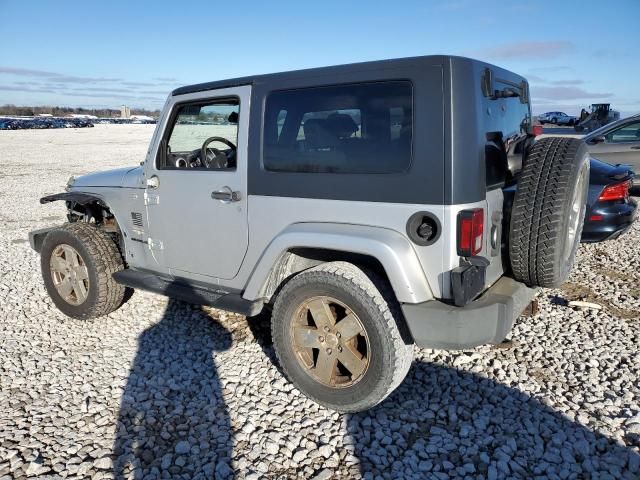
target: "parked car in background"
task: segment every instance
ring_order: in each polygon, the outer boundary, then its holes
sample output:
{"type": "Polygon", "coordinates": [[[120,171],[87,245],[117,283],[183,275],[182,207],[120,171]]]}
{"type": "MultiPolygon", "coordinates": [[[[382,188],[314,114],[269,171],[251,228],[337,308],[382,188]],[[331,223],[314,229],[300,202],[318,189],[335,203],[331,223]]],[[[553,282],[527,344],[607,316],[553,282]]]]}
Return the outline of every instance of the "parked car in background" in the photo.
{"type": "Polygon", "coordinates": [[[637,204],[630,196],[629,191],[634,173],[628,165],[613,165],[591,158],[590,181],[584,225],[581,239],[582,243],[591,242],[597,242],[617,238],[630,228],[637,215],[637,204]]]}
{"type": "Polygon", "coordinates": [[[634,188],[640,186],[640,178],[637,173],[640,173],[640,114],[638,114],[606,125],[592,132],[584,137],[584,139],[592,156],[606,162],[616,164],[620,163],[630,165],[635,172],[634,183],[634,188]]]}
{"type": "MultiPolygon", "coordinates": [[[[581,243],[594,243],[617,238],[628,230],[637,217],[637,202],[630,197],[630,187],[634,172],[628,165],[612,165],[594,158],[590,158],[590,173],[588,193],[586,203],[586,210],[581,238],[581,243]]],[[[518,185],[512,185],[503,190],[505,201],[505,210],[509,216],[510,208],[518,185]]],[[[511,221],[507,217],[507,224],[511,221]]]]}
{"type": "Polygon", "coordinates": [[[576,118],[567,114],[563,112],[547,112],[538,116],[538,121],[542,124],[550,123],[558,125],[574,125],[576,118]]]}

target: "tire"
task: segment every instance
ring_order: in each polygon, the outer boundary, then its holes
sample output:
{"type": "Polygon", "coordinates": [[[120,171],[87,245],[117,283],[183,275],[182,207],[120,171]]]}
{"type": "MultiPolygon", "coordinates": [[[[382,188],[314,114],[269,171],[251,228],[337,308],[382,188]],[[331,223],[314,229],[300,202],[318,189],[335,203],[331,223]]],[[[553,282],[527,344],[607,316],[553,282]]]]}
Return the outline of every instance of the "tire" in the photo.
{"type": "Polygon", "coordinates": [[[399,305],[387,283],[370,273],[366,274],[359,268],[347,262],[333,262],[323,264],[300,273],[286,284],[276,298],[272,319],[272,337],[276,354],[284,373],[299,390],[318,403],[330,409],[342,412],[357,412],[371,408],[386,398],[404,379],[411,365],[413,357],[413,343],[408,339],[399,305]],[[309,303],[319,306],[323,301],[330,306],[328,312],[337,323],[322,336],[321,322],[316,320],[320,316],[311,314],[311,309],[305,310],[309,303]],[[347,338],[335,339],[341,331],[346,331],[344,320],[353,314],[363,331],[351,340],[347,338]],[[310,332],[309,340],[318,347],[300,348],[294,339],[296,327],[310,332]],[[323,359],[327,360],[333,367],[325,369],[336,375],[336,381],[324,382],[320,379],[323,359]],[[348,350],[354,351],[354,343],[358,346],[357,355],[366,351],[356,369],[345,367],[352,362],[348,350]],[[358,374],[364,362],[367,366],[358,374]]]}
{"type": "Polygon", "coordinates": [[[556,287],[562,284],[568,276],[574,261],[583,226],[589,182],[589,157],[585,144],[579,140],[570,138],[546,138],[535,142],[528,154],[517,187],[512,208],[509,241],[509,250],[512,272],[515,279],[532,287],[556,287]]]}
{"type": "Polygon", "coordinates": [[[557,123],[557,118],[552,118],[551,121],[552,124],[556,125],[557,123]]]}
{"type": "Polygon", "coordinates": [[[104,232],[87,223],[78,222],[68,223],[48,233],[44,240],[41,251],[41,270],[46,289],[57,308],[67,316],[77,319],[89,319],[107,315],[121,306],[125,297],[125,287],[115,282],[111,274],[124,269],[121,255],[115,242],[104,232]],[[63,296],[69,283],[74,285],[72,292],[63,296]],[[75,263],[76,267],[68,267],[69,262],[75,263]],[[58,273],[65,268],[68,273],[58,273]]]}

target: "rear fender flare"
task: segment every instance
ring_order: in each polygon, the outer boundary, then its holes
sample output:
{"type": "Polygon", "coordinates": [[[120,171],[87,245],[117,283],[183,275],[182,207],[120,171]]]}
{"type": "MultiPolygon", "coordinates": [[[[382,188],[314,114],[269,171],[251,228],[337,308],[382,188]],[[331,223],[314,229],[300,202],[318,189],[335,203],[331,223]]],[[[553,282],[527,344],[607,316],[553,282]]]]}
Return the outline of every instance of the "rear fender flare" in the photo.
{"type": "Polygon", "coordinates": [[[244,299],[253,300],[264,298],[267,285],[272,271],[279,263],[289,250],[297,248],[313,248],[339,251],[370,256],[378,260],[383,267],[399,302],[418,303],[433,299],[432,292],[416,253],[409,240],[401,234],[393,230],[370,226],[323,223],[302,223],[289,226],[276,237],[264,251],[250,277],[243,295],[244,299]]]}

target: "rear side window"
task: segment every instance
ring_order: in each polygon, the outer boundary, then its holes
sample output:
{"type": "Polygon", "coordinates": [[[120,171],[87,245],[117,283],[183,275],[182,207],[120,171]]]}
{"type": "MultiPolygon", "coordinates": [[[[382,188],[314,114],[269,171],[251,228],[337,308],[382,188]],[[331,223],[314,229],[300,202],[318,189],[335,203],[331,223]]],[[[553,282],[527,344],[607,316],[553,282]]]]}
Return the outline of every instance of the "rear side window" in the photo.
{"type": "Polygon", "coordinates": [[[263,140],[263,162],[265,170],[287,172],[345,173],[395,173],[407,171],[411,162],[413,123],[412,87],[409,81],[380,82],[309,88],[274,92],[267,96],[265,116],[265,130],[263,140]]]}

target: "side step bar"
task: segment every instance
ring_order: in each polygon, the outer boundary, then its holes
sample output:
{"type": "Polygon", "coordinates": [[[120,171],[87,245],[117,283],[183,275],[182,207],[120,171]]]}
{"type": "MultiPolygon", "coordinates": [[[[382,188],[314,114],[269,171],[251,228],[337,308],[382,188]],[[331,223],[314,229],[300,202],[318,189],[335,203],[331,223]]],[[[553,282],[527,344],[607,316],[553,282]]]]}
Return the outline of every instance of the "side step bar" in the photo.
{"type": "Polygon", "coordinates": [[[184,279],[178,280],[169,280],[152,273],[130,269],[126,269],[113,274],[113,278],[118,283],[136,289],[140,289],[163,295],[197,305],[205,305],[241,314],[247,316],[255,316],[262,310],[264,303],[260,301],[250,301],[241,297],[240,293],[232,293],[202,285],[196,285],[184,279]]]}

